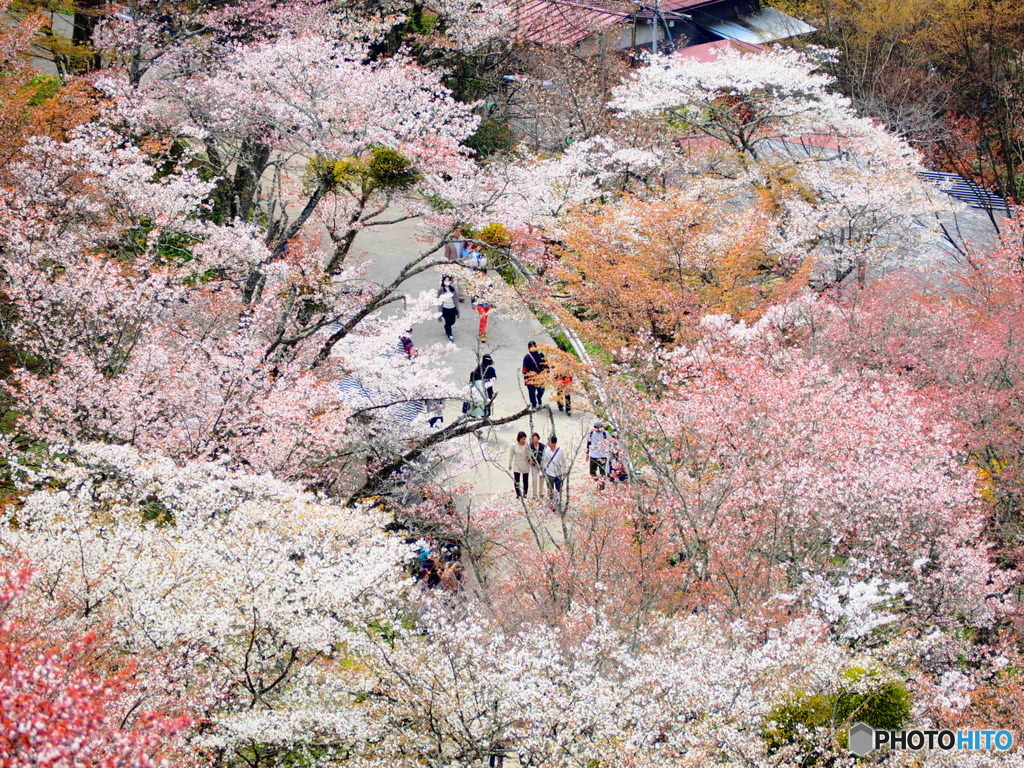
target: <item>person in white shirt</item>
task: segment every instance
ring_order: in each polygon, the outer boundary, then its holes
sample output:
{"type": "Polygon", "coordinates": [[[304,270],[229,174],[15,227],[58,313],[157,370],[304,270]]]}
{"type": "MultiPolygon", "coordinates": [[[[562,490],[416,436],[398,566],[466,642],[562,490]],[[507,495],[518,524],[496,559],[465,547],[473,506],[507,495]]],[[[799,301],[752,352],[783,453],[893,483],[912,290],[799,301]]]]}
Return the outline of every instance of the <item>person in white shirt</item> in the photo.
{"type": "MultiPolygon", "coordinates": [[[[610,436],[608,432],[604,430],[602,421],[596,420],[589,434],[587,441],[589,464],[589,473],[591,477],[603,477],[607,475],[608,457],[608,443],[610,436]]],[[[599,489],[604,489],[604,480],[600,479],[597,484],[599,489]]]]}
{"type": "Polygon", "coordinates": [[[547,480],[550,495],[553,499],[562,497],[563,479],[566,473],[567,463],[565,453],[558,445],[557,437],[552,435],[544,452],[542,462],[542,470],[547,480]]]}
{"type": "Polygon", "coordinates": [[[459,301],[459,295],[453,279],[450,275],[443,275],[438,293],[438,301],[441,312],[441,319],[444,324],[444,329],[449,342],[454,342],[453,327],[460,313],[458,305],[459,301]]]}

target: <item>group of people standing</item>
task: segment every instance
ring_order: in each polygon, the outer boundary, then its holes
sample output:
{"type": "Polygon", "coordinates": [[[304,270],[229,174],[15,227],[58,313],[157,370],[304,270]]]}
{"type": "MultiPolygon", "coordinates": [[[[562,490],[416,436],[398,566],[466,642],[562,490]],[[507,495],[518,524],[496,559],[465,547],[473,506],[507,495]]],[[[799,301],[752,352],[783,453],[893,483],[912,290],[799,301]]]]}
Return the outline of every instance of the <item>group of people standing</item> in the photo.
{"type": "MultiPolygon", "coordinates": [[[[545,481],[551,500],[560,500],[569,466],[569,461],[556,436],[552,435],[545,446],[538,433],[533,433],[527,443],[527,432],[520,431],[508,454],[508,471],[512,473],[516,498],[538,499],[541,494],[541,482],[545,481]]],[[[614,483],[626,483],[629,478],[628,471],[622,458],[617,436],[607,431],[601,420],[596,420],[587,437],[586,447],[589,464],[589,475],[595,479],[599,490],[605,489],[605,478],[614,483]]]]}
{"type": "MultiPolygon", "coordinates": [[[[528,350],[522,361],[522,373],[527,390],[531,407],[540,408],[543,404],[543,400],[550,378],[549,373],[550,367],[543,352],[539,348],[535,341],[529,341],[528,350]]],[[[560,373],[554,377],[556,388],[556,401],[559,411],[565,412],[567,416],[571,416],[571,394],[573,379],[569,373],[560,373]]]]}
{"type": "MultiPolygon", "coordinates": [[[[477,366],[472,369],[469,376],[470,398],[464,403],[463,412],[478,418],[490,418],[497,393],[494,388],[497,376],[492,355],[483,354],[477,366]]],[[[531,408],[536,409],[542,407],[550,369],[545,356],[535,341],[529,341],[527,352],[523,358],[521,369],[531,408]]],[[[568,375],[556,377],[558,389],[557,399],[559,410],[563,410],[571,417],[571,393],[572,377],[568,375]]]]}
{"type": "Polygon", "coordinates": [[[533,433],[528,443],[526,431],[519,431],[515,443],[509,450],[508,471],[512,472],[517,498],[529,498],[538,499],[541,494],[541,483],[543,478],[547,486],[550,497],[555,501],[560,498],[563,487],[563,482],[568,466],[563,449],[559,446],[557,436],[551,435],[546,446],[538,433],[533,433]],[[532,483],[533,493],[529,495],[532,483]]]}
{"type": "Polygon", "coordinates": [[[489,260],[480,243],[468,241],[454,241],[446,244],[444,253],[447,260],[454,263],[458,263],[470,268],[484,271],[488,270],[489,260]]]}

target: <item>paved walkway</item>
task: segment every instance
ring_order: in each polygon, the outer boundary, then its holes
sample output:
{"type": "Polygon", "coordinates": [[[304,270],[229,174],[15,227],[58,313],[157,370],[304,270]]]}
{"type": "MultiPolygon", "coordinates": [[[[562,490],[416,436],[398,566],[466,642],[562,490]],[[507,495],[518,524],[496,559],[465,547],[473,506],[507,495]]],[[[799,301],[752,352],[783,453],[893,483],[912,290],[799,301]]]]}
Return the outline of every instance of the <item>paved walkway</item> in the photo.
{"type": "MultiPolygon", "coordinates": [[[[448,361],[455,383],[467,391],[470,372],[476,367],[480,354],[492,354],[498,378],[494,388],[497,394],[494,410],[495,417],[510,415],[528,405],[528,397],[521,376],[521,362],[530,340],[553,345],[553,340],[537,319],[528,313],[503,311],[500,306],[490,313],[486,344],[477,342],[478,317],[467,294],[460,306],[461,313],[454,329],[456,343],[448,346],[451,351],[448,361]]],[[[460,478],[472,484],[475,498],[488,497],[496,492],[513,494],[513,481],[506,471],[508,450],[519,430],[539,433],[544,441],[553,431],[563,446],[579,449],[593,420],[593,415],[582,396],[573,396],[574,413],[570,419],[556,409],[552,391],[548,390],[544,400],[551,408],[491,430],[481,442],[481,460],[471,474],[460,478]]],[[[418,254],[422,246],[414,237],[418,225],[415,220],[368,229],[358,234],[352,255],[369,262],[367,277],[381,283],[390,282],[405,263],[418,254]]],[[[419,347],[447,343],[442,323],[435,321],[414,326],[412,338],[419,347]]],[[[404,294],[411,295],[438,288],[440,272],[428,271],[412,277],[404,286],[404,294]]],[[[448,424],[461,414],[461,403],[449,402],[444,413],[448,424]]],[[[574,486],[581,487],[575,480],[575,475],[587,473],[586,463],[577,457],[573,470],[574,486]]],[[[501,277],[492,270],[489,274],[496,285],[501,283],[501,277]]]]}

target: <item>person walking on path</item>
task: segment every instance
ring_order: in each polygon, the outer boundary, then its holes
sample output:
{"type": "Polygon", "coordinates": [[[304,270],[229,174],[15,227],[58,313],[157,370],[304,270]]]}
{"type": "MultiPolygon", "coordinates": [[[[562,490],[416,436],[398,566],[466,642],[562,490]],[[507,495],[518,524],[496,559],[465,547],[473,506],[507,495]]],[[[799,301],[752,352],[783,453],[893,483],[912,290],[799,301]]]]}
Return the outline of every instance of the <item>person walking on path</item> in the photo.
{"type": "MultiPolygon", "coordinates": [[[[607,454],[609,436],[608,432],[604,430],[602,421],[596,420],[588,435],[587,444],[589,463],[589,473],[591,477],[603,477],[607,475],[608,453],[607,454]]],[[[605,483],[602,478],[598,483],[598,489],[603,491],[605,483]]]]}
{"type": "Polygon", "coordinates": [[[491,354],[484,354],[476,368],[470,373],[470,383],[471,387],[478,385],[482,387],[485,396],[484,417],[490,417],[494,400],[496,396],[493,386],[497,378],[491,354]]]}
{"type": "Polygon", "coordinates": [[[515,444],[509,449],[508,468],[513,474],[516,499],[528,497],[531,463],[531,452],[527,442],[527,435],[526,431],[520,431],[517,436],[515,444]]]}
{"type": "MultiPolygon", "coordinates": [[[[472,305],[476,310],[479,316],[479,339],[482,343],[487,341],[486,335],[489,315],[493,308],[493,306],[486,298],[474,297],[472,301],[472,305]]],[[[491,284],[488,284],[488,288],[492,288],[491,284]]]]}
{"type": "Polygon", "coordinates": [[[431,429],[444,424],[444,399],[429,399],[425,401],[425,408],[428,415],[428,425],[431,429]]]}
{"type": "Polygon", "coordinates": [[[449,342],[454,342],[453,327],[460,313],[458,306],[459,300],[458,293],[452,277],[446,274],[442,276],[441,283],[438,293],[438,298],[441,311],[441,319],[444,324],[445,333],[449,342]]]}
{"type": "Polygon", "coordinates": [[[412,328],[408,328],[399,336],[399,348],[405,355],[410,360],[418,356],[419,352],[417,348],[413,342],[411,337],[412,333],[412,328]]]}
{"type": "Polygon", "coordinates": [[[563,488],[563,479],[566,473],[567,464],[564,452],[558,444],[557,436],[552,435],[543,454],[542,469],[547,481],[551,501],[560,502],[563,488]]]}
{"type": "Polygon", "coordinates": [[[463,413],[473,418],[484,418],[487,414],[487,394],[482,380],[476,379],[475,381],[471,376],[469,399],[463,403],[463,413]]]}
{"type": "Polygon", "coordinates": [[[488,261],[487,256],[481,249],[479,244],[468,240],[465,245],[462,256],[467,266],[474,269],[485,271],[488,269],[488,261]]]}
{"type": "Polygon", "coordinates": [[[549,367],[544,354],[539,350],[536,341],[529,341],[527,354],[523,357],[522,370],[523,378],[528,390],[531,408],[540,408],[545,391],[544,384],[544,377],[549,367]]]}
{"type": "Polygon", "coordinates": [[[559,411],[564,411],[567,416],[571,416],[571,396],[573,380],[572,376],[567,374],[563,374],[556,377],[556,400],[559,411]]]}
{"type": "Polygon", "coordinates": [[[536,499],[540,497],[541,488],[542,472],[541,468],[544,454],[545,447],[538,433],[533,433],[529,447],[531,456],[530,471],[530,477],[533,488],[533,492],[531,498],[536,499]]]}
{"type": "Polygon", "coordinates": [[[460,241],[451,241],[446,244],[444,250],[444,258],[450,262],[457,263],[462,258],[463,252],[463,243],[460,241]]]}

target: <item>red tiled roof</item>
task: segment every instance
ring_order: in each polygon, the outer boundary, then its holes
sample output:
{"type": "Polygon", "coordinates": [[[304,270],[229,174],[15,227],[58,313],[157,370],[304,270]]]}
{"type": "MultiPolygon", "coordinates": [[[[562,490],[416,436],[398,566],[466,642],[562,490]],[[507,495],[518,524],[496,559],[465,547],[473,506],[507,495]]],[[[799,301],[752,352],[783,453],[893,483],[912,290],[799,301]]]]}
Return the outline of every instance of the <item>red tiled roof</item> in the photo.
{"type": "MultiPolygon", "coordinates": [[[[506,0],[512,11],[517,23],[517,38],[540,45],[567,47],[575,45],[594,34],[601,32],[632,17],[649,18],[653,15],[651,11],[641,9],[641,3],[636,0],[506,0]]],[[[662,0],[661,9],[666,14],[680,12],[684,9],[713,3],[718,0],[662,0]]]]}
{"type": "Polygon", "coordinates": [[[710,0],[662,0],[661,5],[661,10],[666,13],[679,11],[696,6],[707,4],[710,0]]]}
{"type": "Polygon", "coordinates": [[[720,51],[734,49],[749,53],[757,53],[763,51],[764,47],[759,45],[743,43],[739,41],[725,40],[724,39],[707,43],[681,48],[677,51],[678,56],[694,59],[700,62],[708,62],[713,61],[720,51]]]}
{"type": "Polygon", "coordinates": [[[572,46],[592,35],[627,19],[637,7],[635,3],[622,0],[509,0],[517,26],[517,35],[520,39],[541,45],[556,46],[572,46]]]}

